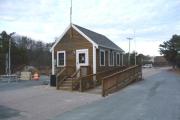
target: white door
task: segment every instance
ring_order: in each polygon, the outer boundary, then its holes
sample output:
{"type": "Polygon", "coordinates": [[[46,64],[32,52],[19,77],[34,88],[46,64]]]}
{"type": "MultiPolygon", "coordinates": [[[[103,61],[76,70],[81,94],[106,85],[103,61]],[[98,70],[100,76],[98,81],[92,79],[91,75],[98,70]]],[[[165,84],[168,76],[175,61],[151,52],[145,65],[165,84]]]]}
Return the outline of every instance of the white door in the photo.
{"type": "Polygon", "coordinates": [[[81,66],[88,66],[89,64],[89,59],[88,55],[89,57],[88,53],[88,49],[78,49],[80,50],[76,50],[76,69],[77,71],[80,67],[81,66]]]}

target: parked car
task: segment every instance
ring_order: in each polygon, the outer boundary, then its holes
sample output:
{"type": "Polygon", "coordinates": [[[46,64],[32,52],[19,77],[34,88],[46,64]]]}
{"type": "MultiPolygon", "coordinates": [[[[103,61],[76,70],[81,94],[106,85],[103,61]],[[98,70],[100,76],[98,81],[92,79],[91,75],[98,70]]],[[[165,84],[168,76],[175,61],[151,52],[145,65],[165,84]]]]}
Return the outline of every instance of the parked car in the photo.
{"type": "Polygon", "coordinates": [[[141,67],[145,68],[152,68],[152,64],[146,64],[141,67]]]}

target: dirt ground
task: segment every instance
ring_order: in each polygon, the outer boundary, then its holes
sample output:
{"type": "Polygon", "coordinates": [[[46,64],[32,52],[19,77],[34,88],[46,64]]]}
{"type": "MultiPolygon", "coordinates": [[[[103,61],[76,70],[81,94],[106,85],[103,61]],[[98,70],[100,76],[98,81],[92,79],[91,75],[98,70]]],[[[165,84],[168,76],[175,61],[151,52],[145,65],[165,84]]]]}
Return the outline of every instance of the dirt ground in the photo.
{"type": "Polygon", "coordinates": [[[47,120],[60,114],[78,107],[82,105],[88,104],[94,101],[96,101],[102,99],[101,95],[84,93],[63,91],[58,91],[53,87],[48,86],[50,85],[43,85],[44,79],[46,78],[44,78],[39,81],[25,81],[13,82],[7,83],[7,81],[0,81],[0,120],[47,120]]]}

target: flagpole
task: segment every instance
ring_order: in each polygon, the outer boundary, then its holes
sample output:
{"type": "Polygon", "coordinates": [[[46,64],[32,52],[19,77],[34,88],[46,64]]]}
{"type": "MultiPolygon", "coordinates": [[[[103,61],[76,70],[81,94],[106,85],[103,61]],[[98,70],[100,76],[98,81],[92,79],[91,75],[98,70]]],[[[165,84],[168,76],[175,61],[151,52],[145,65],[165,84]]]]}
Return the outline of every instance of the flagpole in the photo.
{"type": "Polygon", "coordinates": [[[71,26],[70,31],[70,40],[71,40],[73,36],[72,23],[72,0],[71,0],[70,9],[70,28],[71,26]]]}
{"type": "Polygon", "coordinates": [[[72,25],[72,0],[71,0],[70,13],[70,25],[72,25]]]}

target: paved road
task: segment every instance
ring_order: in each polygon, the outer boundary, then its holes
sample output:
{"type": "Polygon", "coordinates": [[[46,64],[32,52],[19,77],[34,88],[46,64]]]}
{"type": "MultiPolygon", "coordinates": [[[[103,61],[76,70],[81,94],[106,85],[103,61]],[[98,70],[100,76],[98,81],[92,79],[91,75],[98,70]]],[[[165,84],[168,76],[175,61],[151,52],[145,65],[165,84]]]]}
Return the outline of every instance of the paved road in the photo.
{"type": "Polygon", "coordinates": [[[164,68],[162,69],[147,69],[143,70],[144,72],[144,80],[129,86],[122,90],[100,101],[95,102],[91,104],[83,106],[73,110],[60,115],[55,118],[51,119],[54,120],[180,120],[180,75],[178,75],[172,72],[173,71],[168,71],[169,68],[164,68]]]}

